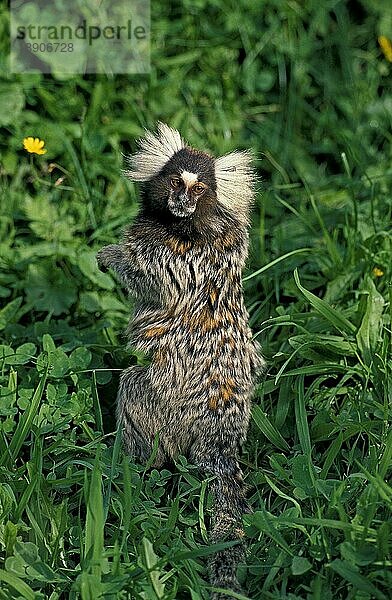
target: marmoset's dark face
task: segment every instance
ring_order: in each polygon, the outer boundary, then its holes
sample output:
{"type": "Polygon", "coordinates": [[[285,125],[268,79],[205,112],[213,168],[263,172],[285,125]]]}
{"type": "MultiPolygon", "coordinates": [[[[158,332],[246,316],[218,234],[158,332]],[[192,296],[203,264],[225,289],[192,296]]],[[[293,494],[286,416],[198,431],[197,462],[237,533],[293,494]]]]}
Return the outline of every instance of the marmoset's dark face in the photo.
{"type": "Polygon", "coordinates": [[[216,185],[214,165],[213,159],[207,154],[187,148],[183,148],[173,155],[158,175],[149,182],[149,200],[156,206],[165,211],[169,211],[173,216],[181,218],[191,217],[195,212],[211,208],[216,205],[216,185]]]}

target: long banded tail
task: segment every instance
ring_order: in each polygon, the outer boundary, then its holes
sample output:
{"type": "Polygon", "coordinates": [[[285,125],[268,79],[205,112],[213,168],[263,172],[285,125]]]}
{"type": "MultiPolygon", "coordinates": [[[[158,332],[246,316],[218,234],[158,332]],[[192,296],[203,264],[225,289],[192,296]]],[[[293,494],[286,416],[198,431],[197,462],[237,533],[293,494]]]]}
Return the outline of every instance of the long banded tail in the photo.
{"type": "MultiPolygon", "coordinates": [[[[210,537],[212,543],[216,543],[237,540],[239,543],[216,553],[210,558],[209,565],[210,581],[213,586],[232,590],[240,593],[241,587],[237,578],[237,569],[239,564],[245,560],[245,550],[244,533],[242,523],[242,515],[250,510],[245,498],[245,489],[242,479],[242,474],[240,470],[236,475],[218,475],[212,483],[212,492],[214,500],[212,527],[210,537]]],[[[212,600],[232,600],[232,596],[219,592],[215,592],[211,596],[212,600]]]]}

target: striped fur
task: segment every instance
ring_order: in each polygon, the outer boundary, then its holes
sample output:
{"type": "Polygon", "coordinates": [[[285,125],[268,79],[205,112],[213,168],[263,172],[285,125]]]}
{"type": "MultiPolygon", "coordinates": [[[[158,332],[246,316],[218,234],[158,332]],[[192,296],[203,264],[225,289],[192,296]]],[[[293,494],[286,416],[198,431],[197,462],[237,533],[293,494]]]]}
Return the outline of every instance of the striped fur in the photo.
{"type": "MultiPolygon", "coordinates": [[[[250,404],[257,377],[264,365],[258,344],[253,341],[243,298],[241,274],[248,252],[247,215],[252,198],[254,177],[248,153],[233,153],[216,160],[204,153],[185,147],[178,132],[160,123],[157,136],[148,133],[140,145],[140,153],[133,158],[130,176],[139,181],[147,180],[141,211],[135,222],[126,232],[122,244],[106,246],[98,254],[99,264],[114,269],[134,300],[135,308],[127,333],[131,346],[148,354],[152,358],[149,366],[131,366],[122,373],[117,404],[118,421],[123,430],[123,438],[127,451],[136,459],[147,462],[157,435],[159,442],[155,466],[160,467],[183,453],[207,475],[212,477],[213,511],[211,533],[211,542],[237,540],[238,544],[213,556],[208,563],[211,585],[237,591],[241,590],[236,575],[238,563],[244,560],[242,514],[248,510],[238,456],[241,444],[245,441],[250,415],[250,404]],[[196,173],[209,187],[193,213],[182,218],[174,216],[164,207],[165,189],[170,197],[171,172],[177,168],[179,172],[196,173]]],[[[232,596],[217,592],[212,594],[213,600],[226,600],[232,596]]]]}

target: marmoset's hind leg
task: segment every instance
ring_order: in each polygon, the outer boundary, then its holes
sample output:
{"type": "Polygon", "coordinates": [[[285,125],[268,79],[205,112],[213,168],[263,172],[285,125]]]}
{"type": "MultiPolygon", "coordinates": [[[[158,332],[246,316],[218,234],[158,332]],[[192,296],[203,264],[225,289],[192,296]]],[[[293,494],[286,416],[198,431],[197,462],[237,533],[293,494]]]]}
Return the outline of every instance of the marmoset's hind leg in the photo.
{"type": "MultiPolygon", "coordinates": [[[[146,367],[134,365],[124,370],[121,375],[117,401],[117,421],[123,432],[123,441],[126,451],[134,459],[143,463],[147,462],[153,451],[154,440],[161,427],[157,416],[158,412],[150,392],[150,386],[146,367]]],[[[167,458],[159,443],[157,454],[154,461],[154,467],[158,468],[167,462],[167,458]]]]}
{"type": "MultiPolygon", "coordinates": [[[[238,565],[245,560],[245,545],[242,539],[244,535],[242,524],[242,515],[250,510],[246,498],[242,472],[238,464],[236,448],[229,454],[229,449],[225,449],[225,453],[212,443],[207,443],[203,442],[195,443],[190,451],[190,459],[205,473],[210,476],[215,474],[215,478],[211,484],[211,490],[213,497],[213,511],[210,541],[216,543],[226,541],[239,540],[238,544],[212,555],[208,564],[211,582],[214,587],[226,588],[241,593],[241,588],[236,575],[238,565]]],[[[211,595],[212,600],[229,600],[233,597],[222,593],[216,592],[211,595]]]]}

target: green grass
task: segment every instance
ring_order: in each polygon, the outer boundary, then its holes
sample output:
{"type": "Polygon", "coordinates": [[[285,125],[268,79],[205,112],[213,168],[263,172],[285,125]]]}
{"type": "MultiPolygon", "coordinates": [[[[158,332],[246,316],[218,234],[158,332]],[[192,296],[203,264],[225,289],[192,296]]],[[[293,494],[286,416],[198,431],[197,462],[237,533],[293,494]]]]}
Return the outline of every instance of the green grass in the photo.
{"type": "MultiPolygon", "coordinates": [[[[389,599],[392,586],[391,400],[392,396],[391,309],[392,249],[390,64],[379,49],[376,36],[391,34],[391,3],[266,1],[263,5],[243,0],[186,1],[153,3],[152,73],[142,77],[77,76],[67,79],[38,75],[4,76],[0,84],[1,219],[0,238],[0,599],[77,599],[114,598],[200,600],[209,598],[204,558],[212,551],[206,534],[211,507],[206,482],[182,456],[171,471],[148,470],[123,456],[113,417],[119,370],[142,359],[126,349],[123,333],[131,310],[124,292],[109,274],[99,273],[94,257],[97,249],[118,239],[123,226],[137,214],[137,188],[119,176],[123,153],[134,149],[134,139],[160,119],[178,127],[190,143],[218,154],[237,148],[255,148],[261,182],[251,235],[251,250],[244,286],[254,334],[262,344],[269,368],[255,399],[252,425],[242,459],[254,512],[245,518],[250,553],[240,574],[249,599],[354,600],[389,599]],[[48,153],[31,158],[21,148],[22,139],[30,134],[45,140],[48,153]]],[[[0,30],[6,30],[5,15],[0,18],[0,30]]]]}

